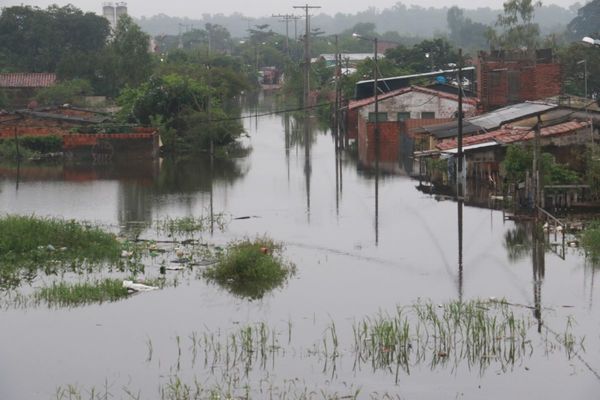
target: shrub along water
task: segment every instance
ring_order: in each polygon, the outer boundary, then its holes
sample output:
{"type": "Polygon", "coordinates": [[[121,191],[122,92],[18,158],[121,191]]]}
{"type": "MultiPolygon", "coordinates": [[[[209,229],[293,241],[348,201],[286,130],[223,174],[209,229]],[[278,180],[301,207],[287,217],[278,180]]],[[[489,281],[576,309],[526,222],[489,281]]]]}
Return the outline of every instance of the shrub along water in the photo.
{"type": "Polygon", "coordinates": [[[17,160],[17,158],[24,159],[29,159],[38,154],[58,153],[62,151],[62,140],[61,136],[51,135],[42,137],[32,136],[27,136],[19,137],[18,142],[18,152],[17,149],[17,141],[13,138],[0,140],[0,159],[12,161],[17,160]]]}
{"type": "Polygon", "coordinates": [[[288,277],[295,272],[295,266],[285,261],[281,254],[283,246],[268,238],[264,237],[253,240],[246,239],[241,241],[232,243],[228,246],[228,250],[221,256],[218,263],[205,271],[205,277],[214,281],[236,295],[253,299],[261,298],[269,291],[283,284],[288,277]]]}

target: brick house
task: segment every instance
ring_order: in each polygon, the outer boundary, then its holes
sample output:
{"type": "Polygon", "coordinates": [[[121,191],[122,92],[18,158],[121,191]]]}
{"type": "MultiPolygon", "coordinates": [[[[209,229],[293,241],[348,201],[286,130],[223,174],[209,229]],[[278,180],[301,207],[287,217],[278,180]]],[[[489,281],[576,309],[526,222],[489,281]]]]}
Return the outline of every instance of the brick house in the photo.
{"type": "Polygon", "coordinates": [[[562,75],[561,65],[555,60],[551,49],[541,49],[534,52],[506,51],[480,52],[476,62],[477,78],[477,95],[485,112],[512,104],[560,95],[562,90],[562,75]]]}
{"type": "Polygon", "coordinates": [[[12,109],[22,108],[26,107],[39,89],[50,87],[55,85],[57,81],[56,73],[0,73],[0,90],[7,96],[9,105],[12,109]]]}
{"type": "MultiPolygon", "coordinates": [[[[433,125],[450,121],[455,118],[458,105],[458,96],[448,93],[417,86],[412,86],[396,90],[378,96],[378,116],[380,136],[380,161],[397,163],[401,155],[412,156],[414,143],[408,133],[414,129],[424,125],[433,125]]],[[[371,165],[375,157],[375,150],[373,145],[375,141],[375,126],[374,97],[349,102],[348,115],[349,120],[356,120],[356,126],[355,130],[358,141],[359,160],[366,165],[371,165]]],[[[477,100],[470,98],[464,98],[463,109],[466,116],[471,116],[477,114],[477,100]]]]}

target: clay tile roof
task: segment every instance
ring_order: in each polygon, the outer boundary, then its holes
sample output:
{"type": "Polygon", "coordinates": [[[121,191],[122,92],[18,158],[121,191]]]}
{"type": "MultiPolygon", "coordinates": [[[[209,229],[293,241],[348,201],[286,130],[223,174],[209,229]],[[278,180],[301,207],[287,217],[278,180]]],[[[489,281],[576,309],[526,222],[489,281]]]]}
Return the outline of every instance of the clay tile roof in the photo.
{"type": "Polygon", "coordinates": [[[53,86],[56,82],[56,74],[52,73],[0,73],[0,87],[5,88],[40,88],[53,86]]]}

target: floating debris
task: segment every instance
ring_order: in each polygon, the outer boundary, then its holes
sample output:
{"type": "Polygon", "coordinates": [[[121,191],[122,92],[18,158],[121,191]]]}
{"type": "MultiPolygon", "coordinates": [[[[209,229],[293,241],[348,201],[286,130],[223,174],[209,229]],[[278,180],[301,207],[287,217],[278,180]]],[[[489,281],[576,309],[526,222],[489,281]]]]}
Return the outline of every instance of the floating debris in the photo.
{"type": "Polygon", "coordinates": [[[134,283],[133,281],[125,280],[123,282],[123,287],[131,291],[138,292],[157,290],[159,288],[158,287],[146,285],[141,283],[134,283]]]}

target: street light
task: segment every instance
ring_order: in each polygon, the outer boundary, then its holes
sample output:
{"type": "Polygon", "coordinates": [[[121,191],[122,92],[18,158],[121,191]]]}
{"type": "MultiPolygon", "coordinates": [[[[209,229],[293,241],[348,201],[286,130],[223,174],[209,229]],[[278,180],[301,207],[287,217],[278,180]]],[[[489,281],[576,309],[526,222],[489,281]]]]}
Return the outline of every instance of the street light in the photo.
{"type": "Polygon", "coordinates": [[[599,39],[595,39],[587,36],[582,38],[582,42],[595,46],[600,47],[600,41],[599,39]]]}

